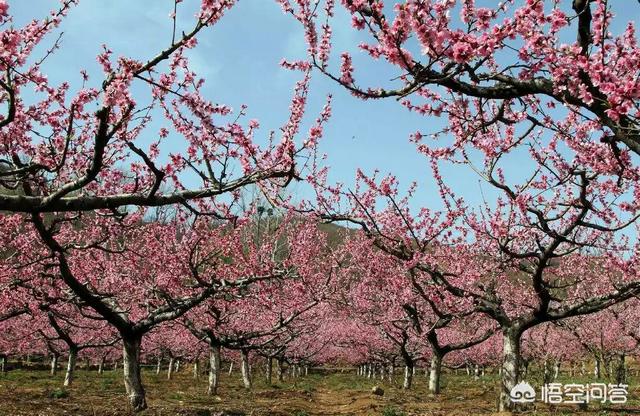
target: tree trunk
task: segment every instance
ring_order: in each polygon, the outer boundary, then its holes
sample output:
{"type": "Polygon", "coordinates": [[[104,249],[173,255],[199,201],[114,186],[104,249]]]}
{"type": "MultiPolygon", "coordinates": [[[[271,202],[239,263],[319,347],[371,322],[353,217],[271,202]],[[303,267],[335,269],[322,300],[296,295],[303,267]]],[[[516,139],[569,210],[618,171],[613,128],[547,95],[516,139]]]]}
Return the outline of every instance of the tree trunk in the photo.
{"type": "Polygon", "coordinates": [[[501,377],[502,385],[499,402],[499,411],[506,412],[514,410],[516,406],[510,399],[510,393],[519,380],[519,369],[521,358],[520,345],[521,337],[521,333],[515,330],[507,329],[503,331],[503,346],[502,369],[502,373],[501,377]]]}
{"type": "Polygon", "coordinates": [[[395,374],[395,368],[394,364],[390,364],[388,372],[388,380],[389,382],[393,382],[394,372],[395,374]]]}
{"type": "Polygon", "coordinates": [[[246,389],[251,389],[252,385],[251,380],[248,351],[246,350],[241,350],[241,369],[243,384],[246,389]]]}
{"type": "Polygon", "coordinates": [[[440,384],[442,364],[442,358],[443,358],[441,354],[433,354],[431,360],[429,382],[429,391],[434,394],[440,394],[440,384]]]}
{"type": "Polygon", "coordinates": [[[271,385],[272,383],[273,360],[273,358],[272,357],[268,357],[266,365],[266,381],[267,385],[271,385]]]}
{"type": "Polygon", "coordinates": [[[169,381],[172,377],[173,372],[174,368],[174,358],[170,358],[170,359],[167,371],[167,378],[169,381]]]}
{"type": "Polygon", "coordinates": [[[104,366],[106,358],[105,356],[102,356],[99,362],[98,369],[98,374],[102,375],[104,372],[104,366]]]}
{"type": "Polygon", "coordinates": [[[64,386],[69,386],[72,384],[73,380],[76,363],[77,355],[77,350],[73,347],[69,352],[67,367],[66,373],[65,375],[64,386]]]}
{"type": "Polygon", "coordinates": [[[615,371],[615,380],[617,384],[625,384],[626,379],[626,375],[625,354],[623,353],[621,354],[617,354],[616,366],[615,371]]]}
{"type": "Polygon", "coordinates": [[[561,362],[560,360],[556,360],[554,367],[554,371],[553,380],[557,380],[559,376],[561,366],[561,362]]]}
{"type": "Polygon", "coordinates": [[[4,374],[6,370],[5,366],[7,361],[7,359],[6,355],[2,355],[1,357],[0,355],[0,374],[4,374]]]}
{"type": "Polygon", "coordinates": [[[594,375],[597,380],[601,378],[601,362],[599,358],[596,358],[594,364],[594,375]]]}
{"type": "Polygon", "coordinates": [[[207,395],[217,395],[217,389],[219,384],[221,363],[220,356],[220,345],[211,345],[210,348],[210,353],[209,362],[210,366],[208,384],[207,395]]]}
{"type": "Polygon", "coordinates": [[[230,364],[228,375],[229,374],[230,377],[233,371],[233,367],[234,363],[232,361],[230,364]]]}
{"type": "Polygon", "coordinates": [[[135,413],[147,408],[144,389],[141,378],[140,363],[140,350],[141,338],[129,338],[123,337],[123,366],[125,389],[128,396],[130,404],[135,413]]]}
{"type": "Polygon", "coordinates": [[[52,354],[51,359],[51,364],[50,373],[52,376],[56,375],[58,367],[58,361],[59,357],[58,354],[52,354]]]}
{"type": "Polygon", "coordinates": [[[543,363],[543,384],[549,384],[552,380],[551,373],[549,368],[549,364],[548,360],[545,359],[543,363]]]}
{"type": "Polygon", "coordinates": [[[405,365],[405,372],[403,385],[403,389],[410,389],[412,385],[413,375],[413,371],[414,367],[412,366],[407,365],[406,367],[405,365]]]}
{"type": "Polygon", "coordinates": [[[197,357],[194,361],[193,366],[193,378],[197,380],[198,378],[199,380],[199,361],[197,357]]]}
{"type": "Polygon", "coordinates": [[[277,361],[277,376],[278,382],[283,382],[284,378],[284,359],[282,358],[278,358],[277,361]]]}
{"type": "Polygon", "coordinates": [[[162,361],[161,357],[159,357],[157,358],[156,371],[156,375],[159,375],[161,371],[161,365],[162,361]]]}

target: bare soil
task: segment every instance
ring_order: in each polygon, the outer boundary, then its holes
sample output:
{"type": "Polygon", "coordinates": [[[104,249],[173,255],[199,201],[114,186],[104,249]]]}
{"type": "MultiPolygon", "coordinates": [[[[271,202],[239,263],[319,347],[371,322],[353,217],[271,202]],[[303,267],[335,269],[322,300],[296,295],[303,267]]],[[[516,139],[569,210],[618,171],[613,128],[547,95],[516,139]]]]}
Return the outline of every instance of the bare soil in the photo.
{"type": "MultiPolygon", "coordinates": [[[[166,380],[166,374],[157,375],[150,371],[144,373],[149,409],[139,414],[143,416],[213,416],[220,414],[287,416],[328,416],[365,415],[369,416],[452,415],[462,416],[495,414],[498,383],[495,375],[487,375],[477,382],[465,374],[448,373],[444,377],[442,394],[434,397],[427,392],[424,374],[417,375],[412,391],[401,390],[399,378],[393,382],[367,380],[346,372],[325,375],[315,374],[267,386],[261,374],[255,374],[255,387],[249,392],[242,387],[239,374],[223,375],[218,397],[206,396],[206,375],[195,381],[189,368],[174,375],[173,380],[166,380]],[[379,397],[370,393],[374,384],[384,388],[384,395],[379,397]]],[[[73,386],[62,389],[64,373],[52,377],[45,371],[14,370],[0,376],[0,415],[15,416],[67,416],[71,415],[112,416],[131,415],[126,402],[121,371],[109,371],[99,376],[95,371],[78,370],[73,386]]],[[[592,403],[588,410],[578,412],[578,407],[567,405],[555,408],[539,404],[523,413],[529,415],[564,415],[568,414],[607,415],[640,414],[640,391],[631,379],[629,402],[616,408],[592,403]]],[[[572,382],[587,382],[592,380],[573,379],[572,382]]]]}

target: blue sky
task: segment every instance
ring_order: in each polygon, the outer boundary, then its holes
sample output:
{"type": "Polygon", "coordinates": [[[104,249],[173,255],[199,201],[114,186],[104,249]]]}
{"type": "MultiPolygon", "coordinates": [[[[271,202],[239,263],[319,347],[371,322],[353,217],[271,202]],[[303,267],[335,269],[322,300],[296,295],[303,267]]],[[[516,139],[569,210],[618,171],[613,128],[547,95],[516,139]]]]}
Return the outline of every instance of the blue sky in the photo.
{"type": "MultiPolygon", "coordinates": [[[[199,45],[190,55],[194,70],[207,80],[207,93],[211,100],[238,108],[243,104],[248,105],[248,117],[260,119],[263,137],[272,129],[276,130],[286,121],[292,88],[299,75],[283,69],[278,65],[282,58],[292,59],[304,57],[306,49],[300,25],[290,16],[284,15],[274,0],[241,0],[215,26],[204,31],[199,37],[199,45]]],[[[409,135],[418,130],[428,132],[438,130],[445,119],[427,118],[410,113],[392,99],[379,101],[359,101],[331,81],[316,73],[312,85],[307,123],[313,120],[323,106],[328,93],[334,94],[333,115],[322,141],[322,150],[328,153],[332,179],[352,183],[357,166],[370,173],[375,168],[395,174],[405,186],[417,180],[421,188],[413,203],[417,206],[440,207],[428,164],[408,140],[409,135]]],[[[173,6],[173,0],[82,0],[60,27],[64,33],[62,49],[47,61],[46,70],[50,80],[56,83],[64,81],[80,82],[79,70],[87,67],[97,85],[100,74],[95,58],[104,42],[113,50],[115,56],[124,55],[142,59],[150,57],[169,44],[171,35],[171,21],[168,16],[173,6]]],[[[338,5],[338,12],[334,21],[334,52],[348,50],[355,55],[356,77],[360,80],[374,79],[386,81],[397,74],[382,62],[373,63],[355,48],[362,36],[350,28],[350,20],[338,5]]],[[[8,0],[17,25],[35,17],[42,17],[59,3],[54,0],[8,0]]],[[[480,202],[478,179],[468,169],[458,167],[447,171],[448,182],[471,202],[480,202]]],[[[609,3],[628,20],[640,20],[640,4],[631,0],[613,0],[609,3]]],[[[192,22],[197,0],[186,0],[181,4],[178,15],[180,29],[188,30],[192,22]]],[[[514,168],[525,161],[523,155],[510,161],[514,168]]],[[[340,58],[334,55],[332,62],[335,68],[340,58]]],[[[486,6],[492,2],[477,0],[486,6]]]]}

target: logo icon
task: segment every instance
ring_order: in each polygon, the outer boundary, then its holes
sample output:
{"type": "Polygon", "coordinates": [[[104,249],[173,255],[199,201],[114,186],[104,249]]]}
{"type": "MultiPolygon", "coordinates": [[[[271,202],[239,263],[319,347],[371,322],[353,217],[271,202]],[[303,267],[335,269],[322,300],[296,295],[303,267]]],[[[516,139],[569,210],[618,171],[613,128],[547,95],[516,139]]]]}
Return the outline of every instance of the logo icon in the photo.
{"type": "Polygon", "coordinates": [[[510,398],[512,402],[517,403],[531,403],[535,401],[536,395],[534,388],[528,383],[523,381],[519,383],[512,388],[510,392],[510,398]]]}

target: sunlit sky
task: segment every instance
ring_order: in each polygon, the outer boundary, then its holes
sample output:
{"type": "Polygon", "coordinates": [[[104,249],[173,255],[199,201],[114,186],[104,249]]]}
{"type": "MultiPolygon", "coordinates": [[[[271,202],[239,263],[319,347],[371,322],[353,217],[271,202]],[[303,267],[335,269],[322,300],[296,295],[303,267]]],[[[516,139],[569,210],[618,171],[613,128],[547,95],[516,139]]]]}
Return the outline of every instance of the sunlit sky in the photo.
{"type": "MultiPolygon", "coordinates": [[[[213,27],[201,32],[198,47],[189,54],[193,69],[206,80],[207,95],[212,101],[229,105],[238,110],[242,104],[248,105],[248,118],[260,119],[262,136],[266,138],[269,130],[276,130],[286,122],[293,87],[301,74],[288,71],[278,65],[282,59],[305,58],[306,46],[300,24],[284,13],[274,0],[241,0],[213,27]]],[[[364,102],[353,97],[333,82],[316,73],[313,80],[306,123],[310,123],[324,105],[327,93],[333,95],[333,115],[321,144],[321,150],[327,153],[332,180],[353,183],[355,171],[358,167],[369,173],[376,169],[396,175],[404,186],[416,180],[421,187],[413,202],[414,206],[440,206],[429,166],[407,138],[417,130],[427,133],[438,130],[446,120],[412,114],[392,99],[364,102]]],[[[61,26],[60,31],[64,32],[61,49],[46,62],[46,73],[54,85],[66,80],[77,86],[80,81],[80,69],[87,68],[95,85],[99,85],[101,74],[95,58],[105,43],[115,54],[146,60],[171,43],[171,23],[169,15],[173,8],[173,0],[81,0],[61,26]]],[[[355,55],[356,78],[366,85],[369,80],[389,80],[397,74],[384,63],[371,61],[355,48],[363,36],[351,28],[349,18],[339,5],[333,27],[335,52],[332,58],[333,69],[339,66],[339,52],[347,50],[355,55]]],[[[30,19],[43,17],[60,2],[52,0],[9,0],[10,10],[19,26],[30,19]]],[[[447,181],[470,202],[480,202],[479,183],[476,176],[465,168],[457,167],[447,170],[447,181]]],[[[630,20],[640,21],[640,4],[634,0],[613,0],[609,2],[621,17],[614,28],[619,30],[630,20]]],[[[179,29],[187,31],[192,26],[194,13],[200,1],[184,0],[178,12],[179,29]]],[[[59,31],[49,37],[43,46],[51,46],[59,31]]],[[[515,170],[522,161],[516,157],[510,162],[515,170]]],[[[496,2],[478,1],[485,6],[496,2]]]]}

